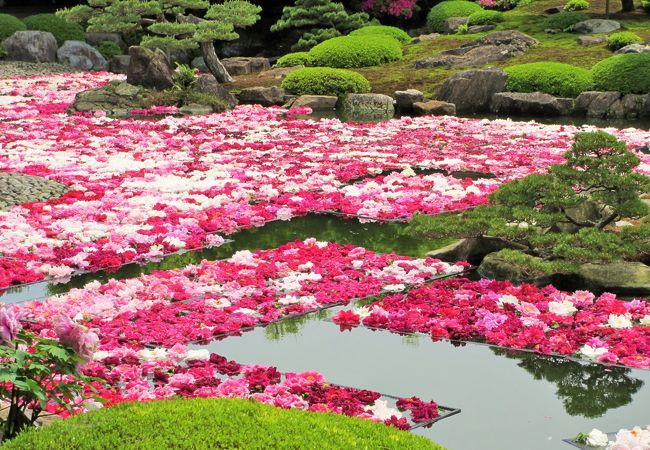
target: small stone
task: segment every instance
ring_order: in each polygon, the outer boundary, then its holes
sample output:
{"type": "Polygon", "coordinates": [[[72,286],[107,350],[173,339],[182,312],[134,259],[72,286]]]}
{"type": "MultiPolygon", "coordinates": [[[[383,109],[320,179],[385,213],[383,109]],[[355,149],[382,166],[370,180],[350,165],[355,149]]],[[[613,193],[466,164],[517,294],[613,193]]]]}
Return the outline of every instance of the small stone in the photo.
{"type": "Polygon", "coordinates": [[[424,115],[456,115],[456,107],[454,104],[436,100],[431,100],[426,102],[417,102],[413,104],[413,108],[414,114],[421,116],[424,115]]]}
{"type": "Polygon", "coordinates": [[[486,32],[490,31],[495,29],[497,27],[494,25],[487,24],[485,25],[477,25],[469,26],[467,32],[469,34],[474,34],[486,32]]]}
{"type": "Polygon", "coordinates": [[[315,111],[331,111],[335,109],[338,99],[336,96],[316,95],[301,95],[294,100],[291,104],[291,108],[302,107],[308,107],[315,111]]]}
{"type": "Polygon", "coordinates": [[[57,57],[59,62],[63,63],[82,70],[101,71],[107,71],[109,66],[107,61],[99,51],[86,43],[81,41],[67,40],[57,51],[57,57]]]}
{"type": "Polygon", "coordinates": [[[581,36],[577,38],[577,43],[582,46],[590,46],[602,44],[608,41],[606,36],[581,36]]]}
{"type": "Polygon", "coordinates": [[[442,36],[438,33],[431,33],[429,34],[423,34],[418,36],[413,39],[412,43],[427,42],[432,41],[442,36]]]}
{"type": "Polygon", "coordinates": [[[639,53],[650,53],[650,45],[632,44],[626,46],[621,48],[614,53],[616,54],[639,53]]]}
{"type": "Polygon", "coordinates": [[[443,27],[444,34],[455,34],[461,26],[467,24],[467,17],[451,17],[446,19],[443,27]]]}
{"type": "Polygon", "coordinates": [[[394,94],[395,104],[396,110],[403,113],[406,112],[412,112],[414,103],[420,102],[424,102],[424,95],[421,91],[414,89],[409,89],[402,91],[395,91],[394,94]]]}
{"type": "Polygon", "coordinates": [[[242,89],[239,95],[239,102],[246,104],[258,104],[263,106],[282,105],[284,101],[285,94],[284,89],[274,86],[272,87],[254,87],[242,89]]]}
{"type": "Polygon", "coordinates": [[[583,21],[577,23],[572,27],[572,31],[577,33],[584,34],[592,34],[609,33],[617,30],[621,28],[621,26],[619,22],[613,20],[599,19],[591,19],[583,21]]]}
{"type": "Polygon", "coordinates": [[[184,106],[179,109],[179,113],[187,115],[201,115],[210,114],[214,111],[211,106],[194,103],[189,104],[184,106]]]}

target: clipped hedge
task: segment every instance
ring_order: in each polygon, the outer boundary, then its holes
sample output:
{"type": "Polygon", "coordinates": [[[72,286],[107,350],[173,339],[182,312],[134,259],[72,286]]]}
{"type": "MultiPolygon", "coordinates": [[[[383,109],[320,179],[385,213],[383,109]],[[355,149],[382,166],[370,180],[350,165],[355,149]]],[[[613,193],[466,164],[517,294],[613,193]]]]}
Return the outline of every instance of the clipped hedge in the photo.
{"type": "Polygon", "coordinates": [[[593,78],[589,70],[566,64],[547,61],[510,66],[504,69],[508,76],[506,89],[513,92],[540,92],[563,97],[576,97],[582,92],[587,91],[593,88],[593,78]]]}
{"type": "Polygon", "coordinates": [[[632,32],[618,32],[612,34],[608,36],[607,42],[607,46],[611,51],[615,51],[628,45],[635,44],[639,44],[643,43],[643,39],[639,36],[632,32]]]}
{"type": "Polygon", "coordinates": [[[295,53],[290,53],[283,56],[278,59],[274,67],[291,67],[299,65],[309,66],[313,65],[313,59],[308,52],[293,52],[295,53]]]}
{"type": "Polygon", "coordinates": [[[114,57],[122,54],[122,51],[118,44],[112,41],[103,41],[98,44],[95,47],[102,55],[108,61],[114,57]]]}
{"type": "Polygon", "coordinates": [[[67,22],[63,19],[52,14],[43,13],[26,17],[23,21],[29,30],[43,31],[52,33],[56,39],[58,45],[60,46],[67,40],[72,40],[85,41],[85,33],[83,29],[79,24],[67,22]]]}
{"type": "Polygon", "coordinates": [[[590,5],[588,1],[586,0],[570,0],[565,4],[563,9],[566,11],[580,11],[588,9],[590,5]]]}
{"type": "Polygon", "coordinates": [[[302,68],[288,74],[282,82],[282,87],[291,94],[300,95],[310,94],[315,95],[330,95],[339,96],[350,93],[365,93],[370,92],[371,86],[367,79],[360,74],[350,70],[320,67],[322,68],[302,68]]]}
{"type": "Polygon", "coordinates": [[[545,20],[544,24],[544,28],[549,29],[553,29],[566,30],[574,25],[579,22],[584,21],[589,19],[588,15],[582,12],[576,11],[564,11],[559,13],[551,15],[545,20]]]}
{"type": "Polygon", "coordinates": [[[504,21],[503,15],[501,12],[493,10],[483,10],[471,14],[468,18],[467,24],[471,26],[474,25],[489,25],[498,23],[504,21]]]}
{"type": "Polygon", "coordinates": [[[401,59],[403,55],[400,42],[393,38],[383,35],[368,35],[364,36],[343,36],[330,39],[319,44],[312,48],[309,53],[313,59],[314,66],[340,68],[355,68],[379,65],[401,59]]]}
{"type": "Polygon", "coordinates": [[[295,409],[285,410],[250,400],[194,398],[165,400],[142,403],[126,403],[84,414],[37,429],[30,429],[4,445],[3,449],[53,450],[114,449],[130,450],[139,449],[297,449],[317,448],[364,449],[418,449],[443,450],[440,446],[422,437],[367,420],[328,413],[315,413],[295,409]]]}
{"type": "Polygon", "coordinates": [[[407,43],[411,42],[412,38],[403,30],[399,28],[391,26],[379,25],[369,25],[352,31],[349,35],[352,36],[383,35],[392,37],[402,43],[407,43]]]}
{"type": "Polygon", "coordinates": [[[27,29],[26,25],[22,21],[15,17],[11,15],[7,14],[0,14],[0,42],[4,40],[12,35],[17,31],[23,31],[27,29]]]}
{"type": "Polygon", "coordinates": [[[624,94],[646,94],[650,93],[650,77],[647,70],[650,66],[650,53],[627,54],[615,55],[602,61],[593,66],[592,71],[595,87],[597,90],[608,91],[618,91],[624,94]]]}
{"type": "Polygon", "coordinates": [[[474,13],[483,10],[476,2],[452,0],[442,2],[434,6],[429,12],[427,16],[427,28],[432,32],[444,32],[445,21],[449,18],[454,17],[467,17],[474,13]]]}

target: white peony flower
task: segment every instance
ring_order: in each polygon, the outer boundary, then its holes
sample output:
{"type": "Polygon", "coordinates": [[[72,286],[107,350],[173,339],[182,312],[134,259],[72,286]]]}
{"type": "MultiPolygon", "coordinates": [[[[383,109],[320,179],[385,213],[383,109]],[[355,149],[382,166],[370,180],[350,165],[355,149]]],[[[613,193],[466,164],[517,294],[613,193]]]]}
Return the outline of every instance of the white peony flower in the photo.
{"type": "Polygon", "coordinates": [[[383,290],[389,292],[399,292],[403,291],[406,287],[405,285],[400,283],[401,284],[389,284],[383,287],[383,290]]]}
{"type": "Polygon", "coordinates": [[[111,352],[107,351],[98,351],[94,353],[93,352],[92,359],[95,361],[100,361],[110,356],[111,356],[111,352]]]}
{"type": "Polygon", "coordinates": [[[577,310],[572,302],[568,300],[561,301],[549,301],[548,306],[549,312],[561,316],[570,316],[574,314],[577,310]]]}
{"type": "Polygon", "coordinates": [[[593,347],[589,345],[585,344],[578,352],[586,359],[593,360],[595,361],[600,356],[608,352],[608,349],[603,347],[593,347]]]}
{"type": "Polygon", "coordinates": [[[373,405],[365,407],[365,411],[371,413],[378,420],[383,421],[387,420],[391,418],[391,416],[396,416],[398,419],[402,417],[402,415],[397,409],[389,408],[387,403],[388,402],[380,399],[376,399],[373,405]]]}
{"type": "Polygon", "coordinates": [[[362,307],[352,309],[354,310],[352,311],[359,316],[361,320],[362,320],[370,316],[371,312],[370,308],[366,306],[360,306],[362,307]]]}
{"type": "Polygon", "coordinates": [[[622,315],[610,314],[608,320],[608,324],[610,327],[619,329],[622,328],[628,328],[632,327],[632,323],[628,315],[622,315]]]}
{"type": "Polygon", "coordinates": [[[141,360],[148,362],[154,362],[163,361],[168,359],[167,350],[163,348],[155,348],[153,349],[143,349],[138,352],[138,355],[141,360]]]}
{"type": "Polygon", "coordinates": [[[231,306],[231,302],[228,299],[224,298],[218,298],[216,299],[206,299],[205,302],[206,306],[207,306],[220,309],[225,308],[231,306]]]}
{"type": "Polygon", "coordinates": [[[606,434],[595,428],[587,435],[586,441],[587,445],[594,447],[605,447],[608,443],[608,438],[606,434]]]}
{"type": "Polygon", "coordinates": [[[498,300],[497,303],[499,307],[503,307],[506,304],[519,305],[519,300],[516,296],[507,294],[505,295],[501,295],[498,300]]]}
{"type": "Polygon", "coordinates": [[[210,354],[208,350],[206,349],[201,349],[197,350],[188,350],[186,355],[185,358],[186,361],[208,361],[210,358],[210,354]]]}
{"type": "Polygon", "coordinates": [[[640,324],[644,326],[650,326],[650,315],[646,315],[640,319],[640,324]]]}

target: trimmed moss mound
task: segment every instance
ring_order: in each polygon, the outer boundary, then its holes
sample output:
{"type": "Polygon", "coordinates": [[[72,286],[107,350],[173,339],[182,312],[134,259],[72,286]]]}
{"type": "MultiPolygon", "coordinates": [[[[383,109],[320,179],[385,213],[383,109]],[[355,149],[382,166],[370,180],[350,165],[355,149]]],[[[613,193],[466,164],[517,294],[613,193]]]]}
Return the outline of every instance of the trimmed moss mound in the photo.
{"type": "Polygon", "coordinates": [[[330,95],[339,96],[351,93],[365,93],[370,92],[371,86],[367,79],[360,74],[353,71],[343,69],[325,68],[302,68],[288,74],[282,83],[282,87],[291,94],[300,95],[310,94],[315,95],[330,95]]]}
{"type": "Polygon", "coordinates": [[[379,25],[372,25],[363,27],[353,31],[348,35],[353,36],[357,36],[380,35],[388,36],[393,38],[397,40],[402,43],[407,43],[411,42],[412,38],[403,30],[399,28],[391,26],[379,25]]]}
{"type": "Polygon", "coordinates": [[[324,448],[359,449],[417,449],[441,450],[440,446],[424,438],[415,435],[366,420],[328,413],[316,413],[297,410],[285,410],[256,402],[238,399],[211,399],[197,398],[167,400],[142,403],[127,403],[77,416],[42,428],[29,430],[3,446],[5,450],[28,449],[32,450],[139,449],[291,449],[324,448]]]}
{"type": "Polygon", "coordinates": [[[366,35],[364,36],[345,36],[333,38],[323,42],[312,48],[309,53],[313,59],[314,66],[340,68],[356,68],[380,65],[390,62],[400,60],[403,56],[400,42],[390,36],[380,35],[366,35]]]}
{"type": "Polygon", "coordinates": [[[56,39],[58,45],[60,46],[67,40],[85,41],[85,34],[83,29],[79,24],[67,22],[67,21],[53,14],[42,13],[30,16],[25,18],[23,21],[29,31],[30,30],[43,31],[52,33],[56,39]]]}
{"type": "Polygon", "coordinates": [[[592,89],[593,85],[592,73],[588,70],[567,64],[552,62],[539,62],[511,66],[504,69],[508,76],[506,90],[513,92],[543,92],[552,95],[564,97],[576,97],[582,92],[592,89]]]}
{"type": "Polygon", "coordinates": [[[469,1],[461,1],[454,0],[450,1],[444,1],[434,6],[427,15],[427,26],[430,32],[444,32],[444,24],[447,19],[453,17],[467,17],[476,12],[484,10],[477,4],[469,1]]]}
{"type": "Polygon", "coordinates": [[[609,91],[618,91],[624,94],[646,94],[650,93],[650,77],[647,70],[650,66],[650,53],[640,53],[638,54],[626,54],[616,55],[599,62],[592,69],[593,78],[596,90],[609,91]]]}
{"type": "Polygon", "coordinates": [[[22,21],[15,17],[11,15],[7,14],[0,14],[0,42],[6,39],[12,35],[17,31],[23,31],[27,29],[26,25],[22,21]]]}
{"type": "Polygon", "coordinates": [[[291,67],[299,65],[309,66],[313,65],[313,59],[308,52],[293,52],[295,53],[290,53],[283,56],[278,59],[274,67],[291,67]]]}

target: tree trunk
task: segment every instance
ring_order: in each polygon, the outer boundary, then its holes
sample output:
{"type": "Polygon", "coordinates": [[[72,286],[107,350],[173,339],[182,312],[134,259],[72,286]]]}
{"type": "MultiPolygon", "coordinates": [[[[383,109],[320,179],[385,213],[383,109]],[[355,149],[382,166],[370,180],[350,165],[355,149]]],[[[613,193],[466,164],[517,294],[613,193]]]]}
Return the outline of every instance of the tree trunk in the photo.
{"type": "Polygon", "coordinates": [[[212,42],[203,42],[200,44],[205,64],[219,83],[229,83],[235,81],[229,74],[217,56],[214,46],[212,42]]]}
{"type": "Polygon", "coordinates": [[[633,0],[621,0],[622,6],[622,12],[630,12],[634,11],[635,7],[634,2],[633,0]]]}

